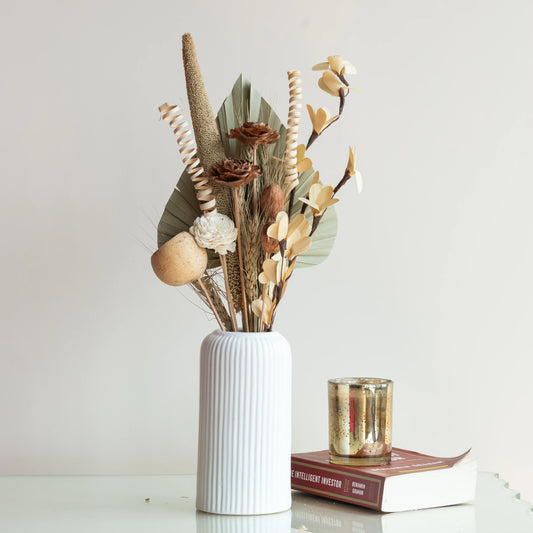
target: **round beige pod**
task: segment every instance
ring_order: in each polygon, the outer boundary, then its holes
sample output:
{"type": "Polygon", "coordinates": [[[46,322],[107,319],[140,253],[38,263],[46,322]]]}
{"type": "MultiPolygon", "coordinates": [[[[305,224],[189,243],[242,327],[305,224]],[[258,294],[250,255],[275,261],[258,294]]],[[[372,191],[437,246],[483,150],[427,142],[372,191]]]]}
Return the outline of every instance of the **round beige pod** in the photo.
{"type": "Polygon", "coordinates": [[[151,260],[152,267],[155,273],[160,280],[169,285],[176,286],[181,286],[196,280],[205,272],[207,265],[207,250],[198,246],[193,236],[187,232],[181,232],[172,238],[163,245],[152,255],[151,260]]]}

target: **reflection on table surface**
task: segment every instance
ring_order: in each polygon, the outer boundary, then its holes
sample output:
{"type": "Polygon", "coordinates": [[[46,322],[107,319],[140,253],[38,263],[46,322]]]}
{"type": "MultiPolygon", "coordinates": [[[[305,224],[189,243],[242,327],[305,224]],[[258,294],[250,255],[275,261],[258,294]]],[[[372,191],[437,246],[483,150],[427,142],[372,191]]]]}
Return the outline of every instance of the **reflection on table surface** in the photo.
{"type": "Polygon", "coordinates": [[[392,513],[383,513],[339,502],[335,502],[313,497],[300,493],[294,493],[293,497],[292,518],[292,528],[315,533],[328,533],[332,532],[345,533],[398,533],[402,532],[417,533],[452,533],[457,530],[463,533],[476,533],[474,505],[469,504],[438,508],[392,513]]]}
{"type": "Polygon", "coordinates": [[[298,533],[303,530],[312,533],[348,532],[358,533],[533,533],[533,514],[531,506],[517,498],[517,494],[508,488],[505,482],[493,474],[480,473],[478,477],[478,486],[475,504],[400,513],[382,513],[301,493],[293,493],[293,508],[283,513],[261,516],[231,516],[213,515],[197,512],[195,508],[195,475],[164,476],[0,476],[0,533],[73,533],[227,533],[298,533]]]}

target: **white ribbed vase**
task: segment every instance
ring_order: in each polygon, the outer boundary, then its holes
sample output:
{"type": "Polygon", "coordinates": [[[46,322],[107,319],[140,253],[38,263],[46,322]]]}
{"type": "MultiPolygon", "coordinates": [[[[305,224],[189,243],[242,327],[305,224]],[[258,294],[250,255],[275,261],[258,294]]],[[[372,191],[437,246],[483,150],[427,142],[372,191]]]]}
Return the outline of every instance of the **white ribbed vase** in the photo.
{"type": "Polygon", "coordinates": [[[196,507],[202,511],[219,514],[244,515],[275,513],[285,511],[291,507],[290,476],[291,432],[291,355],[289,343],[278,332],[262,333],[248,333],[215,331],[205,338],[201,346],[199,434],[196,507]]]}

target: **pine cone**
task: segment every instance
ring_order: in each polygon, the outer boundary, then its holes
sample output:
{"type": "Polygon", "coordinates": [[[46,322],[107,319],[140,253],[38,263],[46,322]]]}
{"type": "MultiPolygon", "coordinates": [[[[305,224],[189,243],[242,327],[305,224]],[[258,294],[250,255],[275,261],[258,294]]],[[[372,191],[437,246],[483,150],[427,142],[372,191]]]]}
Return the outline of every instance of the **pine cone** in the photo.
{"type": "Polygon", "coordinates": [[[261,175],[260,166],[254,165],[249,161],[237,159],[229,158],[220,163],[215,164],[208,170],[208,176],[216,182],[233,188],[237,188],[250,182],[261,175]]]}
{"type": "Polygon", "coordinates": [[[278,141],[280,134],[269,126],[263,123],[251,122],[246,122],[239,128],[231,129],[229,134],[226,135],[230,138],[238,139],[242,143],[255,149],[260,145],[272,144],[278,141]]]}

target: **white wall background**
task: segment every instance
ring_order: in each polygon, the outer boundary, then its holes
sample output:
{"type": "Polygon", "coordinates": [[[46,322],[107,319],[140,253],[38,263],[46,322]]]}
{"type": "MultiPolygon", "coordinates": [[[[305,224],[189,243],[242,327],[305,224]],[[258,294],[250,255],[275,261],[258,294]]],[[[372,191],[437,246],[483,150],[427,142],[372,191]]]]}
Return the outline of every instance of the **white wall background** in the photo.
{"type": "MultiPolygon", "coordinates": [[[[529,0],[438,0],[303,2],[226,0],[222,2],[33,0],[2,5],[0,40],[2,52],[0,172],[2,183],[0,473],[170,473],[195,471],[199,342],[215,326],[189,300],[191,293],[163,286],[152,274],[148,259],[155,246],[155,224],[182,168],[168,126],[158,122],[157,106],[166,100],[186,104],[179,43],[182,32],[193,33],[213,106],[217,108],[242,70],[283,117],[287,111],[286,70],[302,69],[306,102],[335,108],[334,99],[318,90],[311,65],[339,52],[356,64],[360,73],[353,83],[364,91],[350,96],[342,123],[315,145],[313,157],[322,177],[336,182],[346,160],[348,143],[357,143],[360,168],[366,179],[365,193],[357,198],[353,184],[343,189],[337,246],[327,264],[295,275],[278,319],[278,329],[292,342],[294,361],[294,451],[317,449],[327,446],[326,379],[344,375],[380,375],[396,380],[394,444],[436,454],[456,454],[473,445],[482,469],[497,471],[533,501],[532,420],[533,191],[532,4],[529,0]]],[[[306,119],[302,139],[310,133],[306,119]]]]}

